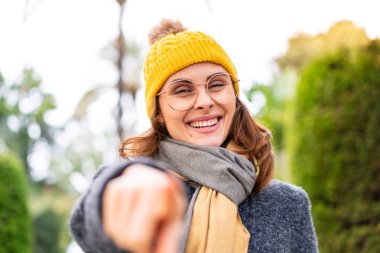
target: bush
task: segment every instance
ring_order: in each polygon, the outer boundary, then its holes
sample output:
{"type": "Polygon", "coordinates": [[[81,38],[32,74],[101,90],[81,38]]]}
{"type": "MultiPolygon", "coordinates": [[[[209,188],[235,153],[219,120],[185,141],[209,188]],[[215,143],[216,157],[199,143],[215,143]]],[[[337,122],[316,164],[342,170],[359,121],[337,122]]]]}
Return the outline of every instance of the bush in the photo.
{"type": "Polygon", "coordinates": [[[12,155],[8,154],[0,154],[0,240],[1,244],[0,249],[0,253],[26,253],[31,252],[32,246],[32,233],[31,220],[27,206],[27,182],[25,174],[25,170],[21,162],[12,155]]]}
{"type": "Polygon", "coordinates": [[[351,49],[343,49],[313,62],[302,71],[297,91],[294,109],[294,126],[291,131],[288,147],[290,148],[291,158],[292,174],[296,183],[302,185],[308,193],[313,205],[313,214],[319,240],[320,252],[380,252],[380,161],[379,157],[380,153],[380,48],[379,41],[374,41],[365,48],[351,49]]]}
{"type": "Polygon", "coordinates": [[[35,236],[34,253],[60,253],[64,251],[60,247],[60,235],[63,227],[65,227],[65,223],[62,218],[57,212],[52,209],[46,209],[34,219],[33,223],[34,223],[35,236]]]}

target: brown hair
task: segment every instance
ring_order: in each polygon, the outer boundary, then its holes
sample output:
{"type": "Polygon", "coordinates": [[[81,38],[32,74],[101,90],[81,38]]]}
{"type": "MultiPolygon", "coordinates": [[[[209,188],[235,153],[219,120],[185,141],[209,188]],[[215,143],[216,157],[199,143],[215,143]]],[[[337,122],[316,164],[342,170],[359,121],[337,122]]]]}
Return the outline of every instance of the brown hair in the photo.
{"type": "Polygon", "coordinates": [[[272,151],[272,147],[269,139],[272,137],[271,132],[263,126],[256,122],[251,116],[246,106],[237,97],[236,105],[236,109],[231,127],[230,134],[231,138],[245,151],[238,153],[246,154],[250,157],[250,161],[259,167],[259,171],[253,191],[253,193],[257,193],[263,189],[272,179],[274,172],[274,157],[272,151]]]}
{"type": "MultiPolygon", "coordinates": [[[[254,163],[256,158],[260,170],[257,177],[253,193],[257,193],[260,191],[269,183],[273,176],[274,166],[274,160],[270,141],[271,135],[267,129],[257,123],[250,115],[248,110],[238,97],[236,100],[236,109],[230,131],[230,138],[244,150],[238,153],[246,154],[250,157],[250,161],[254,163]]],[[[165,137],[169,135],[166,128],[160,119],[161,116],[157,109],[157,101],[156,99],[155,112],[157,116],[152,118],[152,127],[142,135],[128,138],[122,141],[119,151],[120,156],[124,158],[136,156],[149,156],[151,157],[157,152],[160,141],[165,137]]]]}

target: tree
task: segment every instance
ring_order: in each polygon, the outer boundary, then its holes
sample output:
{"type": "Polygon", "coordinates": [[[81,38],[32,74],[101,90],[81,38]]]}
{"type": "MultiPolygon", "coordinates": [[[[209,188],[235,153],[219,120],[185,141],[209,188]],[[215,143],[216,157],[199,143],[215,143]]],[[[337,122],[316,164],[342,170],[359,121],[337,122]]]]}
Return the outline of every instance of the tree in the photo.
{"type": "Polygon", "coordinates": [[[323,55],[331,53],[342,48],[351,49],[367,46],[371,42],[364,29],[357,26],[350,21],[341,21],[332,25],[328,31],[315,35],[310,35],[302,33],[288,40],[288,49],[284,54],[276,59],[279,70],[274,76],[273,81],[269,84],[254,84],[248,93],[248,97],[251,101],[254,94],[261,94],[265,96],[266,101],[265,106],[262,107],[258,115],[259,120],[263,121],[272,130],[276,159],[276,174],[282,179],[291,180],[288,149],[285,149],[285,145],[288,126],[291,120],[293,111],[292,110],[295,92],[299,78],[302,69],[315,59],[323,55]]]}
{"type": "Polygon", "coordinates": [[[83,96],[76,108],[73,118],[75,120],[82,120],[91,104],[96,101],[108,90],[116,90],[117,94],[117,101],[114,110],[114,114],[116,129],[116,133],[119,138],[119,141],[131,132],[136,122],[135,108],[136,96],[139,86],[140,88],[139,78],[142,68],[142,61],[141,50],[137,43],[126,40],[124,31],[123,22],[127,0],[116,0],[119,6],[119,10],[118,29],[119,33],[115,40],[102,51],[103,56],[114,64],[117,74],[117,83],[111,88],[104,85],[99,85],[87,91],[83,96]]]}
{"type": "Polygon", "coordinates": [[[380,180],[380,161],[378,157],[380,153],[380,133],[378,129],[380,125],[380,41],[374,40],[366,46],[355,48],[344,48],[313,61],[302,71],[296,94],[294,118],[294,125],[291,129],[291,134],[287,144],[291,151],[292,171],[297,184],[303,186],[308,193],[313,204],[313,213],[318,234],[321,252],[380,252],[380,189],[377,184],[380,180]]]}
{"type": "MultiPolygon", "coordinates": [[[[56,151],[55,142],[55,137],[59,129],[50,125],[46,120],[46,114],[55,109],[55,100],[52,95],[44,92],[41,87],[41,80],[32,69],[25,69],[21,76],[20,81],[8,82],[0,75],[0,129],[1,133],[0,144],[0,148],[13,152],[20,160],[21,165],[17,169],[23,172],[27,171],[31,177],[30,154],[34,152],[37,145],[45,144],[50,148],[50,152],[56,151]]],[[[31,252],[31,249],[22,249],[23,245],[22,241],[26,236],[30,241],[28,246],[32,247],[30,232],[33,228],[34,242],[34,246],[37,252],[42,252],[41,248],[48,250],[43,252],[59,252],[55,250],[51,251],[52,247],[59,248],[59,243],[63,234],[51,225],[63,227],[65,222],[63,215],[53,215],[45,210],[53,211],[52,207],[46,208],[36,211],[42,207],[44,202],[48,202],[47,194],[43,191],[55,192],[55,198],[70,204],[70,200],[62,198],[64,194],[60,188],[61,185],[68,185],[67,179],[64,183],[57,184],[63,177],[58,171],[62,169],[62,164],[52,164],[50,160],[46,162],[56,166],[49,166],[49,174],[55,176],[61,176],[61,178],[49,182],[45,181],[36,182],[32,176],[30,182],[27,193],[25,185],[16,185],[17,175],[2,175],[13,172],[1,162],[6,161],[4,157],[0,156],[0,179],[1,191],[5,190],[9,191],[9,198],[4,200],[0,199],[1,214],[6,206],[9,211],[6,218],[1,217],[0,223],[4,224],[3,220],[9,220],[11,225],[14,220],[26,224],[22,227],[20,224],[12,225],[10,230],[8,225],[4,227],[10,234],[8,239],[12,239],[11,234],[20,239],[15,243],[20,245],[17,250],[9,248],[6,252],[31,252]],[[18,191],[33,200],[28,203],[30,210],[25,211],[18,201],[18,191]],[[27,220],[20,216],[19,212],[33,216],[27,220]],[[32,228],[31,219],[33,219],[33,226],[32,228]],[[31,227],[26,230],[25,226],[31,227]],[[48,229],[48,240],[46,235],[48,229]],[[39,204],[39,208],[34,207],[39,204]],[[51,245],[53,241],[56,245],[51,245]],[[9,179],[13,177],[16,179],[9,179]]],[[[7,238],[0,238],[1,243],[7,241],[7,238]]],[[[22,204],[26,206],[27,202],[22,204]]],[[[70,211],[65,210],[67,214],[70,211]]]]}
{"type": "Polygon", "coordinates": [[[298,72],[311,61],[317,57],[327,53],[331,53],[340,48],[353,48],[362,47],[369,44],[370,40],[367,35],[364,29],[357,26],[350,21],[340,21],[331,26],[331,28],[325,33],[323,33],[313,36],[307,34],[301,33],[296,36],[289,39],[288,42],[288,49],[285,54],[277,58],[276,61],[281,70],[292,69],[298,72]]]}
{"type": "Polygon", "coordinates": [[[21,161],[13,154],[9,153],[5,154],[0,154],[0,223],[0,240],[1,242],[0,253],[16,253],[21,252],[28,253],[32,253],[32,232],[31,219],[27,204],[27,180],[25,174],[25,170],[21,161]]]}
{"type": "Polygon", "coordinates": [[[54,142],[53,137],[56,129],[47,123],[45,115],[56,107],[54,97],[50,94],[43,92],[41,88],[41,80],[32,69],[25,69],[23,73],[20,81],[12,83],[6,82],[0,72],[0,126],[1,136],[0,143],[8,149],[14,151],[22,159],[25,168],[30,176],[31,167],[28,161],[28,157],[37,143],[44,142],[50,144],[54,142]]]}
{"type": "Polygon", "coordinates": [[[271,130],[274,137],[274,145],[275,149],[279,151],[283,149],[284,144],[283,135],[284,130],[284,126],[288,120],[287,116],[284,112],[286,105],[288,100],[292,98],[294,94],[294,83],[297,77],[294,72],[288,72],[280,73],[276,75],[270,85],[260,84],[254,84],[246,94],[249,101],[253,101],[255,95],[260,94],[265,95],[265,106],[259,111],[258,117],[271,130]]]}
{"type": "Polygon", "coordinates": [[[57,212],[52,209],[46,209],[34,219],[34,230],[40,232],[36,233],[34,247],[34,252],[43,253],[61,253],[65,251],[60,248],[59,242],[60,240],[60,232],[65,225],[65,220],[57,212]]]}
{"type": "Polygon", "coordinates": [[[294,71],[283,71],[285,72],[276,74],[271,84],[270,85],[260,84],[253,85],[247,93],[247,97],[249,101],[253,101],[256,95],[261,94],[265,96],[265,106],[262,107],[256,117],[271,131],[273,138],[274,153],[276,161],[275,177],[287,181],[291,180],[290,172],[287,166],[288,162],[284,148],[285,142],[284,133],[285,135],[285,127],[289,124],[291,114],[287,113],[289,102],[294,96],[294,83],[297,79],[297,76],[294,71]]]}

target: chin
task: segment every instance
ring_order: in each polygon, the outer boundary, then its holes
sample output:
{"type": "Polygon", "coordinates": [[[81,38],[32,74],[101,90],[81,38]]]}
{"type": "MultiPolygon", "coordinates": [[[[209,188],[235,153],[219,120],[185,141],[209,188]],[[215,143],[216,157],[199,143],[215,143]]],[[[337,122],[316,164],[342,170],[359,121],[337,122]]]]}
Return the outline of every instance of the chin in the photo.
{"type": "Polygon", "coordinates": [[[212,138],[211,139],[206,137],[201,137],[197,140],[192,140],[191,142],[196,145],[205,146],[209,146],[220,147],[218,146],[222,145],[223,141],[212,138]]]}

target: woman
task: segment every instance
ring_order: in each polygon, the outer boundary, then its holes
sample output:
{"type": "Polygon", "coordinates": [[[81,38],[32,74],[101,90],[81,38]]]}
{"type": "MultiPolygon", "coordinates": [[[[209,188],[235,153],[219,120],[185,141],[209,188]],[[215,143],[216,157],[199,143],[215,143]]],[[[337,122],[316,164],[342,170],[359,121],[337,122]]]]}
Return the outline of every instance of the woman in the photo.
{"type": "Polygon", "coordinates": [[[151,47],[144,65],[147,111],[152,123],[151,129],[141,136],[126,139],[121,145],[120,153],[127,161],[117,166],[100,169],[88,190],[81,198],[73,212],[70,225],[73,236],[85,252],[238,252],[318,252],[316,236],[310,213],[310,204],[306,193],[300,188],[273,179],[273,157],[269,140],[271,136],[269,131],[255,122],[250,116],[247,109],[238,98],[239,90],[237,75],[234,65],[222,47],[212,37],[200,32],[186,31],[179,22],[165,20],[150,33],[151,47]]]}

